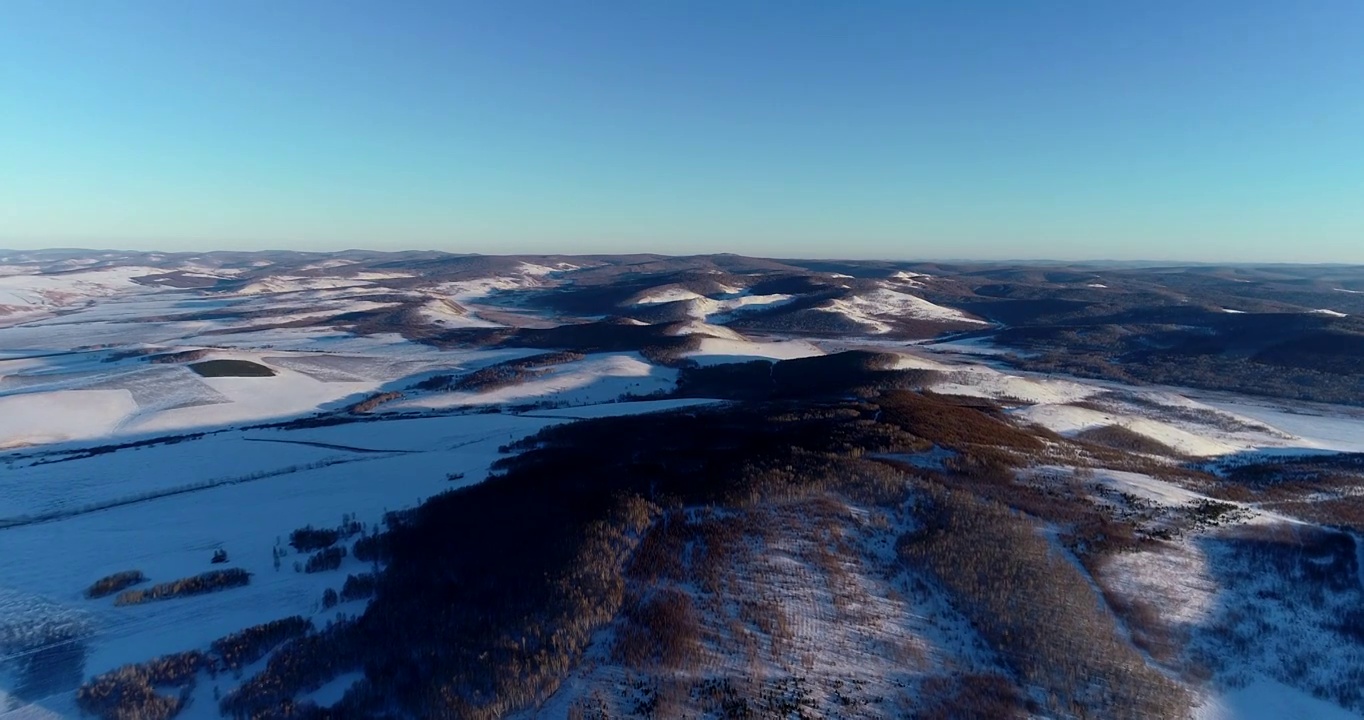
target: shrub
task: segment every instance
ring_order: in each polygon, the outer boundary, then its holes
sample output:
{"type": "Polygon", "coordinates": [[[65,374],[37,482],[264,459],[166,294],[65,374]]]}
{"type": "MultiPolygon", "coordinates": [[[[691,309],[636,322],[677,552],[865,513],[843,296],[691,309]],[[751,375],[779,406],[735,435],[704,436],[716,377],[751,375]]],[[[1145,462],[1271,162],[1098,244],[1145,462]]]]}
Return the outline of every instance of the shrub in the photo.
{"type": "Polygon", "coordinates": [[[138,590],[126,590],[118,594],[115,599],[115,605],[123,606],[187,596],[203,594],[246,585],[250,582],[250,572],[237,568],[213,571],[195,576],[165,583],[158,584],[146,589],[138,590]]]}
{"type": "Polygon", "coordinates": [[[300,616],[294,616],[251,627],[215,640],[209,648],[218,657],[227,668],[235,670],[259,660],[280,644],[295,637],[301,636],[312,630],[313,626],[310,621],[300,616]]]}
{"type": "Polygon", "coordinates": [[[130,587],[147,581],[147,577],[140,570],[132,570],[115,573],[95,581],[85,592],[86,597],[92,599],[105,597],[122,591],[130,587]]]}
{"type": "Polygon", "coordinates": [[[403,398],[403,393],[399,392],[385,392],[372,395],[346,409],[349,414],[363,414],[368,413],[386,403],[403,398]]]}
{"type": "Polygon", "coordinates": [[[178,714],[186,704],[196,676],[201,669],[209,668],[210,658],[201,653],[192,651],[161,657],[142,664],[125,666],[96,677],[79,688],[76,694],[76,703],[82,712],[108,720],[167,720],[178,714]],[[159,688],[174,688],[180,691],[176,696],[164,695],[157,692],[159,688]]]}

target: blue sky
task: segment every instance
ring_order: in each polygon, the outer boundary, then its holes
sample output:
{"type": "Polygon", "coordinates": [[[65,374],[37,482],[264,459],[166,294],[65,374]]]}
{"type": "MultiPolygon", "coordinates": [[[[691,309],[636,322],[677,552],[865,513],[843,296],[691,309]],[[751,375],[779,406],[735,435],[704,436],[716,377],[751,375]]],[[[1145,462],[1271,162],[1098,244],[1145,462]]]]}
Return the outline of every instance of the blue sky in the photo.
{"type": "Polygon", "coordinates": [[[1364,262],[1364,3],[1358,0],[1145,2],[679,1],[354,2],[347,0],[6,0],[0,30],[0,247],[66,246],[181,249],[433,248],[461,252],[718,252],[807,257],[1141,259],[1364,262]]]}

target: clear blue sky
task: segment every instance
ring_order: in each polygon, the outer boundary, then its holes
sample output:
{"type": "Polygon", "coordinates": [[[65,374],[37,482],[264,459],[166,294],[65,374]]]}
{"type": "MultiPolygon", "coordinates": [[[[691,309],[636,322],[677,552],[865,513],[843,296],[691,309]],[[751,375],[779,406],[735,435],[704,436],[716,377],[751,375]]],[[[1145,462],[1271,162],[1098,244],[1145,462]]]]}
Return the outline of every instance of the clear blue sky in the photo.
{"type": "Polygon", "coordinates": [[[1186,259],[1364,262],[1364,0],[955,1],[635,0],[424,2],[325,0],[4,0],[0,22],[0,245],[153,248],[427,248],[479,252],[732,252],[777,256],[1186,259]]]}

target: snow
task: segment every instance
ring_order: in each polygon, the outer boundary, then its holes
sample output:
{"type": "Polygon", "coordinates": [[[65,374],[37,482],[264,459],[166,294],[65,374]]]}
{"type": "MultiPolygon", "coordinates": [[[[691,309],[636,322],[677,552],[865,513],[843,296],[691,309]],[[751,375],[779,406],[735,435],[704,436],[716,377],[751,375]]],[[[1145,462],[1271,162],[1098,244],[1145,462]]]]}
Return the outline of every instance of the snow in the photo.
{"type": "Polygon", "coordinates": [[[913,287],[924,287],[922,280],[933,276],[925,274],[909,271],[898,271],[891,275],[890,279],[899,283],[913,287]]]}
{"type": "MultiPolygon", "coordinates": [[[[322,590],[339,585],[347,573],[368,569],[350,557],[338,572],[311,574],[293,572],[293,554],[279,571],[272,566],[271,550],[278,538],[303,525],[334,526],[343,513],[357,513],[362,523],[378,522],[385,507],[394,510],[451,487],[446,472],[465,472],[472,483],[484,477],[500,445],[557,421],[549,419],[478,415],[312,429],[299,435],[288,431],[232,432],[220,437],[79,459],[44,467],[111,486],[97,495],[118,494],[130,480],[160,486],[199,479],[194,470],[180,464],[202,442],[206,457],[236,462],[235,456],[269,454],[279,463],[316,455],[320,449],[293,443],[317,438],[348,439],[359,429],[370,446],[406,448],[416,453],[368,453],[321,450],[328,455],[348,455],[351,461],[229,484],[73,516],[61,520],[0,530],[0,570],[8,587],[88,613],[97,630],[88,641],[87,676],[166,653],[207,646],[211,640],[244,627],[294,614],[317,617],[322,590]],[[250,586],[217,593],[131,607],[116,607],[108,600],[85,601],[80,592],[93,580],[118,570],[139,569],[158,582],[209,571],[211,550],[221,547],[229,553],[231,565],[254,573],[250,586]],[[131,451],[127,467],[137,469],[137,477],[103,471],[109,462],[131,451]],[[287,442],[252,442],[247,438],[268,438],[287,442]],[[429,429],[412,433],[417,423],[429,429]]],[[[360,605],[344,606],[353,613],[360,605]]]]}
{"type": "Polygon", "coordinates": [[[250,334],[223,336],[237,342],[275,346],[264,350],[214,349],[204,358],[245,360],[271,367],[277,374],[272,377],[200,377],[181,364],[150,364],[138,358],[112,363],[102,362],[103,352],[64,354],[0,362],[0,447],[81,440],[127,438],[143,434],[209,429],[226,425],[290,417],[348,404],[380,390],[383,384],[428,371],[481,365],[534,351],[490,351],[442,352],[392,336],[355,337],[342,334],[276,330],[261,336],[250,334]],[[312,352],[290,354],[282,340],[289,340],[312,352]]]}
{"type": "Polygon", "coordinates": [[[914,319],[979,324],[989,324],[971,317],[958,310],[938,305],[916,296],[885,288],[881,288],[868,293],[830,301],[818,309],[826,312],[839,313],[853,321],[868,326],[873,333],[885,333],[893,329],[891,325],[878,318],[910,318],[914,319]]]}
{"type": "Polygon", "coordinates": [[[648,291],[636,299],[634,305],[658,304],[701,299],[705,299],[703,295],[680,287],[665,287],[648,291]]]}
{"type": "Polygon", "coordinates": [[[557,408],[531,411],[522,415],[538,417],[552,417],[570,419],[580,419],[610,417],[668,411],[719,404],[725,401],[710,399],[691,398],[687,399],[652,400],[611,403],[564,408],[557,408]]]}
{"type": "Polygon", "coordinates": [[[1011,374],[981,365],[960,366],[945,375],[944,380],[931,386],[934,392],[949,394],[1037,404],[1064,404],[1083,400],[1101,392],[1100,388],[1073,380],[1045,377],[1029,377],[1011,374]]]}
{"type": "MultiPolygon", "coordinates": [[[[376,390],[379,383],[371,381],[349,382],[324,382],[299,372],[281,367],[271,367],[277,374],[272,377],[205,377],[198,380],[228,402],[173,408],[128,419],[120,429],[124,432],[166,432],[293,416],[313,411],[329,404],[376,390]]],[[[208,359],[243,359],[269,365],[259,355],[238,353],[213,353],[208,359]]]]}
{"type": "Polygon", "coordinates": [[[1283,434],[1277,441],[1261,443],[1259,448],[1278,447],[1308,450],[1325,450],[1345,452],[1364,452],[1364,411],[1349,407],[1267,400],[1218,394],[1214,395],[1193,395],[1202,405],[1226,413],[1232,417],[1269,426],[1283,434]]]}
{"type": "MultiPolygon", "coordinates": [[[[1117,425],[1150,438],[1186,455],[1200,457],[1307,454],[1331,451],[1364,453],[1364,411],[1348,407],[1251,398],[1232,394],[1163,387],[1133,387],[1111,382],[1011,372],[979,364],[954,364],[936,368],[945,374],[932,388],[933,392],[988,398],[1027,405],[1010,411],[1021,421],[1035,423],[1064,435],[1107,425],[1117,425]],[[1075,404],[1090,399],[1084,407],[1075,404]]],[[[917,346],[937,351],[945,344],[917,346]]]]}
{"type": "Polygon", "coordinates": [[[1237,444],[1180,428],[1157,420],[1066,405],[1038,405],[1014,411],[1015,416],[1065,435],[1070,435],[1089,429],[1114,425],[1125,428],[1163,444],[1182,454],[1198,457],[1218,456],[1250,448],[1250,444],[1237,444]]]}
{"type": "Polygon", "coordinates": [[[630,686],[681,680],[683,690],[675,695],[664,717],[712,717],[685,688],[708,679],[743,679],[768,693],[784,693],[785,680],[800,677],[800,709],[789,716],[856,718],[910,717],[915,709],[909,689],[928,675],[995,671],[975,630],[924,582],[905,587],[888,579],[880,557],[870,552],[847,551],[829,560],[828,543],[851,539],[847,531],[875,511],[854,507],[839,508],[837,524],[831,529],[799,504],[766,508],[765,526],[773,529],[759,540],[739,542],[727,552],[721,570],[728,591],[720,602],[688,585],[672,586],[691,597],[699,629],[695,660],[683,668],[655,670],[620,666],[611,652],[612,628],[600,632],[586,652],[586,658],[543,706],[510,717],[545,719],[571,717],[574,704],[586,700],[604,705],[606,717],[626,717],[632,714],[630,686]],[[780,621],[769,628],[745,619],[745,607],[780,621]]]}
{"type": "Polygon", "coordinates": [[[355,671],[341,674],[318,689],[299,698],[300,702],[310,701],[321,707],[328,707],[340,701],[348,689],[364,677],[363,672],[355,671]]]}
{"type": "Polygon", "coordinates": [[[743,342],[747,339],[738,332],[723,326],[712,324],[697,320],[686,323],[670,330],[670,334],[678,336],[693,335],[706,335],[711,337],[743,342]]]}
{"type": "Polygon", "coordinates": [[[898,370],[914,369],[921,370],[933,370],[937,371],[948,370],[953,367],[915,354],[901,352],[895,354],[899,357],[893,369],[898,370]]]}
{"type": "Polygon", "coordinates": [[[686,358],[694,361],[703,366],[737,362],[744,362],[759,359],[784,360],[823,355],[823,351],[810,342],[802,340],[792,340],[765,342],[708,337],[701,340],[699,349],[685,354],[686,358]]]}
{"type": "Polygon", "coordinates": [[[418,311],[419,315],[430,322],[446,327],[459,328],[480,328],[503,327],[499,324],[484,320],[466,309],[462,310],[450,300],[435,298],[423,304],[418,311]]]}
{"type": "Polygon", "coordinates": [[[0,317],[11,315],[29,316],[90,302],[96,299],[137,291],[148,292],[152,290],[133,282],[134,278],[166,272],[161,269],[137,266],[125,266],[99,270],[50,274],[23,274],[0,276],[0,317]]]}
{"type": "Polygon", "coordinates": [[[1190,628],[1207,621],[1216,609],[1219,587],[1213,579],[1206,554],[1194,543],[1164,543],[1156,550],[1143,550],[1109,555],[1100,573],[1105,587],[1111,588],[1130,598],[1140,598],[1159,608],[1161,621],[1178,629],[1190,628]]]}
{"type": "Polygon", "coordinates": [[[310,290],[330,290],[373,286],[372,282],[361,280],[354,280],[342,278],[322,278],[287,276],[273,276],[244,285],[237,291],[238,295],[248,296],[255,295],[292,293],[310,290]]]}
{"type": "Polygon", "coordinates": [[[677,371],[652,365],[635,353],[589,355],[584,359],[547,368],[548,374],[518,384],[480,392],[456,392],[426,395],[381,406],[380,411],[444,409],[478,405],[549,402],[570,405],[585,405],[613,401],[625,394],[642,395],[670,390],[675,386],[677,371]]]}
{"type": "Polygon", "coordinates": [[[354,273],[351,277],[357,280],[376,280],[399,279],[404,279],[417,277],[411,273],[401,272],[376,272],[366,271],[362,272],[354,273]]]}
{"type": "Polygon", "coordinates": [[[357,264],[358,261],[339,258],[334,258],[306,265],[299,269],[306,271],[332,269],[346,266],[348,265],[357,264]]]}
{"type": "MultiPolygon", "coordinates": [[[[484,392],[420,394],[378,409],[367,422],[293,430],[241,430],[242,425],[338,408],[378,391],[407,388],[426,373],[464,371],[535,350],[439,351],[392,334],[359,337],[327,328],[252,329],[251,325],[389,307],[364,296],[395,292],[367,281],[409,276],[403,273],[355,273],[351,279],[281,276],[259,280],[237,295],[207,298],[199,291],[144,287],[132,280],[171,269],[121,267],[43,275],[13,266],[1,270],[0,302],[25,324],[0,328],[0,449],[0,631],[36,626],[6,598],[91,623],[86,675],[167,652],[191,649],[251,624],[298,613],[325,622],[320,593],[365,567],[350,558],[339,573],[304,574],[273,567],[269,555],[276,538],[303,524],[336,525],[342,513],[359,513],[365,522],[453,487],[446,473],[466,472],[468,483],[481,481],[502,445],[546,426],[578,419],[708,407],[721,401],[702,399],[618,400],[673,389],[677,371],[652,365],[634,353],[596,353],[518,385],[484,392]],[[218,546],[255,576],[247,588],[129,608],[84,599],[80,590],[101,575],[137,567],[159,582],[202,572],[218,546]],[[116,349],[212,349],[211,358],[246,359],[273,367],[279,375],[265,378],[200,378],[180,365],[152,365],[138,358],[112,361],[107,351],[69,352],[72,348],[106,344],[116,349]],[[82,447],[194,431],[207,436],[83,457],[82,447]],[[468,408],[488,404],[543,404],[520,413],[473,414],[468,408]],[[389,411],[447,410],[465,414],[389,415],[389,411]],[[263,310],[273,317],[232,318],[263,310]]],[[[1258,457],[1268,453],[1364,451],[1364,410],[1171,389],[1140,388],[1001,370],[969,356],[1004,353],[983,337],[919,346],[919,354],[901,352],[896,367],[944,372],[936,391],[1025,403],[1011,414],[1064,433],[1118,424],[1194,457],[1258,457]]],[[[1220,554],[1180,540],[1112,556],[1100,573],[1105,583],[1158,605],[1166,622],[1196,630],[1237,597],[1215,581],[1220,554]]],[[[639,303],[685,302],[694,319],[674,332],[699,336],[689,358],[701,364],[818,356],[822,348],[804,340],[753,341],[719,324],[733,313],[791,301],[787,295],[752,295],[737,287],[710,298],[666,285],[641,296],[639,303]]],[[[837,622],[829,598],[795,581],[818,573],[803,555],[809,550],[795,541],[759,562],[786,587],[788,605],[812,619],[797,635],[810,648],[838,645],[818,666],[870,676],[901,670],[877,664],[837,622]]],[[[1259,720],[1270,717],[1350,717],[1345,711],[1267,679],[1213,696],[1199,709],[1199,720],[1259,720]]],[[[514,275],[440,284],[421,312],[448,327],[494,327],[470,301],[538,285],[574,266],[525,264],[514,275]]],[[[897,316],[981,323],[958,312],[884,285],[823,308],[853,317],[873,332],[888,332],[897,316]]],[[[1171,510],[1205,499],[1197,492],[1145,474],[1095,471],[1093,483],[1171,510]]],[[[69,694],[55,697],[0,718],[73,716],[69,694]]],[[[929,629],[878,623],[869,632],[934,648],[929,629]]],[[[902,612],[869,574],[858,581],[879,618],[902,612]]],[[[334,700],[354,678],[347,675],[316,692],[315,699],[334,700]]],[[[203,701],[186,710],[188,720],[215,716],[213,704],[203,701]]],[[[223,278],[237,271],[185,266],[193,274],[223,278]]],[[[1282,516],[1249,508],[1256,523],[1284,523],[1282,516]]],[[[901,271],[894,278],[902,290],[926,276],[901,271]]],[[[935,451],[918,459],[927,465],[941,462],[935,451]]]]}
{"type": "Polygon", "coordinates": [[[558,263],[553,267],[524,262],[518,266],[518,271],[523,274],[533,276],[544,276],[556,273],[561,273],[579,269],[579,266],[564,262],[558,263]]]}
{"type": "Polygon", "coordinates": [[[128,390],[69,390],[0,396],[0,449],[42,443],[91,439],[110,435],[131,415],[136,412],[137,406],[128,390]]]}
{"type": "Polygon", "coordinates": [[[994,345],[989,337],[974,337],[968,338],[928,343],[923,346],[934,351],[957,353],[971,355],[994,355],[1027,354],[1012,349],[994,345]]]}
{"type": "Polygon", "coordinates": [[[261,442],[276,436],[263,431],[243,436],[233,433],[162,445],[128,448],[100,455],[94,462],[81,457],[79,450],[38,452],[22,456],[11,455],[0,478],[0,495],[7,499],[0,509],[0,527],[20,518],[57,513],[69,513],[196,484],[215,484],[353,457],[353,453],[311,446],[261,442]],[[175,468],[175,472],[147,472],[156,467],[175,468]]]}
{"type": "Polygon", "coordinates": [[[687,311],[692,317],[709,322],[726,322],[736,313],[756,307],[773,307],[790,302],[794,298],[787,294],[752,295],[743,290],[725,288],[735,291],[717,298],[710,298],[684,288],[673,286],[666,286],[647,291],[635,299],[635,306],[680,302],[688,302],[687,311]]]}
{"type": "Polygon", "coordinates": [[[1358,715],[1330,702],[1318,699],[1307,693],[1268,679],[1261,679],[1245,687],[1209,699],[1194,711],[1194,720],[1358,720],[1358,715]]]}
{"type": "MultiPolygon", "coordinates": [[[[716,401],[694,399],[613,403],[586,408],[541,411],[539,415],[484,414],[391,419],[294,430],[226,430],[206,437],[36,465],[44,457],[9,454],[0,482],[0,496],[24,509],[47,508],[69,489],[68,514],[53,521],[0,528],[0,569],[5,593],[34,599],[23,607],[46,608],[44,616],[82,618],[93,629],[86,639],[86,677],[163,654],[206,647],[211,640],[256,624],[299,613],[321,624],[336,613],[320,608],[322,591],[339,587],[347,574],[370,570],[369,566],[349,556],[337,572],[296,573],[291,565],[303,557],[291,551],[277,571],[271,553],[278,540],[302,525],[335,526],[347,512],[368,525],[379,521],[384,511],[408,507],[436,493],[482,480],[500,454],[497,447],[553,424],[588,417],[699,407],[716,401]],[[217,547],[229,552],[230,565],[253,573],[250,585],[216,593],[119,608],[110,599],[86,600],[81,593],[93,580],[121,570],[140,569],[155,583],[212,570],[208,559],[217,547]],[[234,480],[181,493],[139,500],[158,490],[218,479],[234,480]],[[95,504],[118,498],[134,500],[95,512],[83,512],[79,504],[95,504]],[[452,484],[447,473],[464,473],[467,479],[452,484]]],[[[47,698],[3,718],[70,717],[75,713],[70,693],[47,698]]],[[[216,718],[216,706],[206,701],[190,706],[181,717],[190,720],[216,718]]],[[[315,698],[334,699],[349,684],[344,676],[317,691],[315,698]]],[[[353,614],[364,608],[362,603],[343,603],[337,610],[353,614]]]]}
{"type": "Polygon", "coordinates": [[[432,289],[436,294],[445,296],[462,304],[468,301],[482,299],[498,292],[504,292],[538,286],[540,281],[533,275],[509,276],[490,277],[445,283],[436,286],[432,289]]]}
{"type": "Polygon", "coordinates": [[[723,297],[712,301],[714,303],[713,309],[709,310],[708,317],[713,320],[754,306],[763,307],[773,307],[789,303],[793,300],[793,296],[786,294],[776,294],[752,295],[741,292],[729,297],[723,297]]]}
{"type": "Polygon", "coordinates": [[[1212,499],[1207,496],[1168,482],[1144,474],[1124,471],[1104,470],[1096,475],[1097,481],[1119,490],[1127,492],[1165,506],[1179,506],[1212,499]]]}

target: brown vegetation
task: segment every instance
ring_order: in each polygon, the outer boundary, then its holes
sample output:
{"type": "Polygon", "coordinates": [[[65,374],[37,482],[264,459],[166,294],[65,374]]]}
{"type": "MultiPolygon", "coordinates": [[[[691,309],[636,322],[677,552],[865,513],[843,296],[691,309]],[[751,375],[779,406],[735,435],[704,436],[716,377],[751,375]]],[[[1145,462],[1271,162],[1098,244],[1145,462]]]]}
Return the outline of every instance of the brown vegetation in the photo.
{"type": "Polygon", "coordinates": [[[118,572],[102,578],[94,582],[85,592],[86,597],[92,599],[105,597],[122,591],[133,586],[147,581],[147,577],[139,570],[118,572]]]}
{"type": "MultiPolygon", "coordinates": [[[[1016,468],[1069,445],[1059,437],[1018,429],[991,404],[889,390],[862,400],[771,402],[553,426],[506,449],[525,452],[500,460],[488,481],[437,496],[416,509],[386,516],[387,532],[357,539],[354,555],[388,565],[375,577],[353,576],[336,598],[375,593],[363,616],[283,643],[260,673],[222,700],[221,710],[232,717],[361,718],[392,710],[419,717],[484,719],[536,705],[557,690],[598,632],[612,623],[615,656],[634,667],[685,667],[698,651],[704,610],[681,584],[736,603],[734,621],[773,639],[767,652],[783,653],[786,617],[762,598],[745,596],[729,570],[746,543],[768,531],[755,519],[776,503],[801,503],[811,518],[837,512],[841,498],[896,509],[914,492],[907,475],[872,455],[928,451],[936,445],[956,451],[943,471],[924,471],[937,480],[912,508],[924,530],[900,543],[905,561],[941,584],[1023,683],[1047,696],[1050,713],[1113,717],[1142,712],[1158,717],[1184,702],[1176,687],[1144,665],[1139,654],[1121,639],[1111,614],[1064,548],[1099,554],[1133,541],[1130,528],[1104,516],[1073,487],[1015,482],[1016,468]],[[338,705],[324,712],[293,700],[347,670],[364,666],[367,675],[338,705]],[[1052,522],[1063,544],[1051,545],[1034,520],[1002,503],[1052,522]],[[703,518],[687,516],[695,508],[711,508],[703,518]]],[[[939,689],[964,711],[1019,707],[1021,694],[986,676],[939,689]]],[[[713,687],[716,707],[780,708],[809,691],[792,677],[792,689],[713,687]]],[[[820,524],[824,544],[808,560],[835,584],[846,582],[847,542],[820,524]]],[[[344,533],[302,527],[290,540],[297,548],[331,549],[344,533]]],[[[640,691],[641,707],[669,707],[667,698],[640,691]]],[[[839,611],[853,613],[862,600],[839,600],[839,611]]]]}
{"type": "Polygon", "coordinates": [[[399,392],[384,392],[371,395],[363,400],[348,407],[345,411],[351,414],[360,415],[370,412],[384,404],[403,398],[403,393],[399,392]]]}
{"type": "Polygon", "coordinates": [[[955,606],[963,612],[1024,682],[1046,693],[1046,711],[1068,717],[1150,718],[1176,716],[1188,710],[1189,701],[1179,686],[1145,663],[1141,655],[1123,639],[1113,617],[1078,566],[1049,541],[1033,521],[998,504],[962,492],[929,487],[919,511],[925,526],[900,538],[899,551],[905,561],[930,572],[953,595],[955,606]]]}
{"type": "Polygon", "coordinates": [[[76,703],[82,712],[108,720],[167,720],[178,714],[188,701],[189,693],[199,672],[209,667],[210,657],[194,651],[161,657],[142,664],[125,666],[96,677],[80,687],[76,694],[76,703]],[[176,695],[166,695],[158,692],[157,687],[177,690],[176,695]]]}
{"type": "Polygon", "coordinates": [[[252,627],[216,640],[211,645],[211,650],[226,668],[235,670],[259,660],[280,644],[292,638],[301,636],[312,630],[312,622],[300,616],[294,616],[252,627]]]}
{"type": "Polygon", "coordinates": [[[115,599],[115,605],[122,606],[208,593],[247,585],[250,580],[250,573],[242,569],[234,568],[208,572],[187,578],[155,585],[149,588],[136,590],[126,590],[118,594],[115,599]]]}

